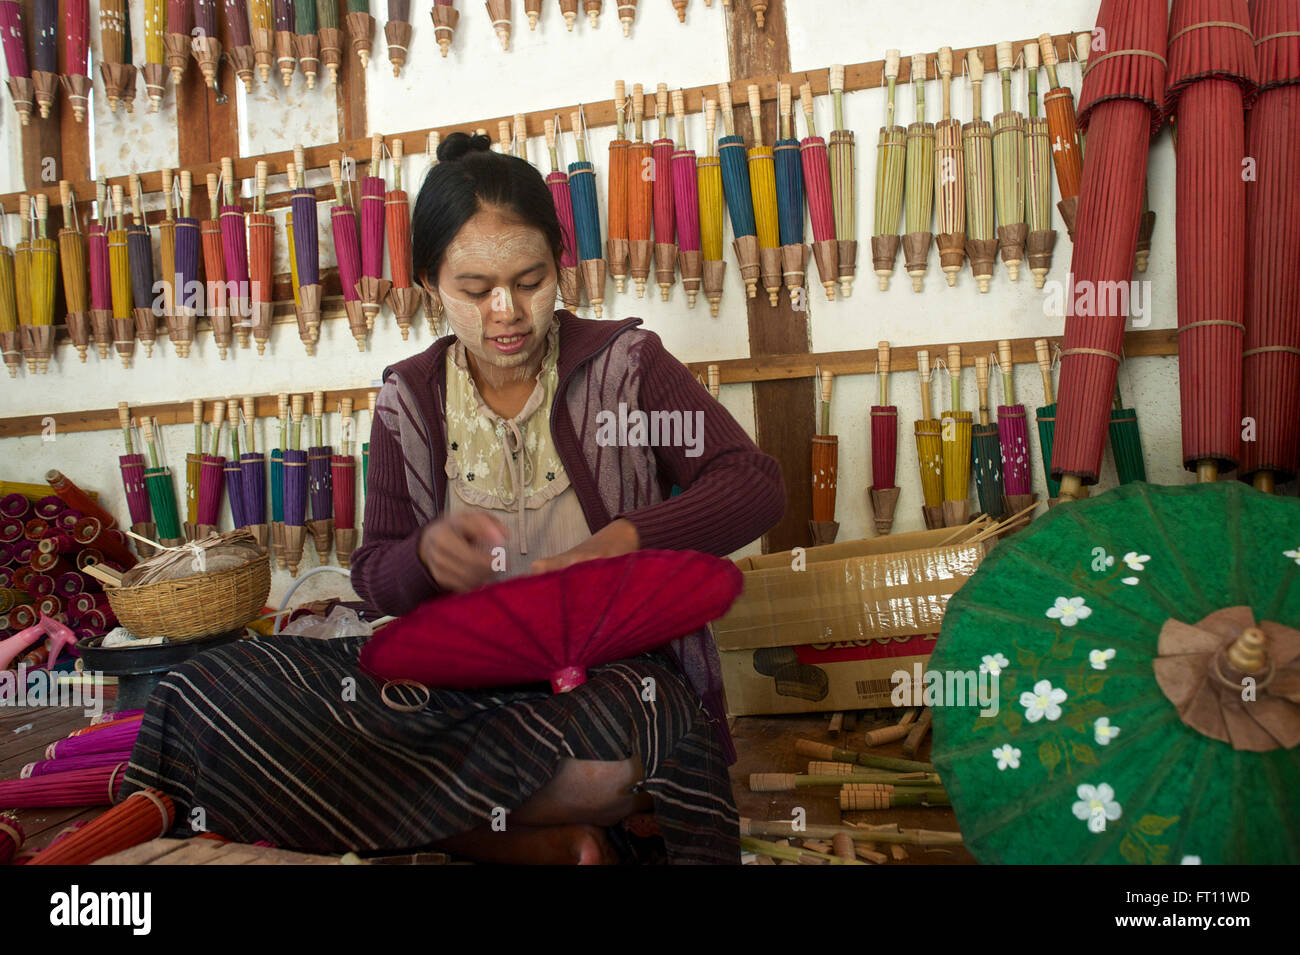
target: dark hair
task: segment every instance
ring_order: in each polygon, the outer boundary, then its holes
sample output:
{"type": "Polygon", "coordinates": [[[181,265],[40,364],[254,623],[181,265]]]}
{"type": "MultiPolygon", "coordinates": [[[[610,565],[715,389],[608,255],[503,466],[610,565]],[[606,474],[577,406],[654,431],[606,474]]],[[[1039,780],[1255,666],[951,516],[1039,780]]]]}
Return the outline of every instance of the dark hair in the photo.
{"type": "Polygon", "coordinates": [[[438,163],[427,174],[419,192],[412,217],[412,254],[414,275],[434,285],[446,250],[465,223],[485,205],[498,206],[510,211],[525,223],[541,230],[553,252],[558,277],[563,235],[550,191],[538,170],[525,160],[491,151],[488,136],[454,132],[441,142],[437,151],[438,163]]]}

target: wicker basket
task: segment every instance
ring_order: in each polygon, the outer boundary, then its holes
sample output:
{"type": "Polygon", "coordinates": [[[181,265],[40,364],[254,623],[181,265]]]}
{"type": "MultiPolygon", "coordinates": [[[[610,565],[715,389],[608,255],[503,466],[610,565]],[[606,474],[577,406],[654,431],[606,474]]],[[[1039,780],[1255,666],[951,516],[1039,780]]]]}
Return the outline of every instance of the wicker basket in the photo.
{"type": "Polygon", "coordinates": [[[185,641],[242,628],[261,613],[269,596],[271,575],[269,560],[264,554],[240,565],[215,572],[132,587],[104,588],[109,602],[121,625],[138,637],[164,637],[173,642],[185,641]]]}

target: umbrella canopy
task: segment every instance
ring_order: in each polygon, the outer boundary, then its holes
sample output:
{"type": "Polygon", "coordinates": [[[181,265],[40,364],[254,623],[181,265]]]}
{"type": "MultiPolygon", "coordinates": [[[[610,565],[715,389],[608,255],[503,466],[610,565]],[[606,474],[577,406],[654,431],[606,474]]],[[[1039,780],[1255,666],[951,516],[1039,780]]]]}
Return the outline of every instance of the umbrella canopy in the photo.
{"type": "Polygon", "coordinates": [[[319,43],[320,61],[325,66],[330,84],[336,84],[342,61],[343,45],[343,33],[338,24],[338,6],[336,0],[316,0],[316,30],[319,43]]]}
{"type": "Polygon", "coordinates": [[[401,186],[402,166],[404,147],[402,139],[392,141],[393,188],[385,193],[385,216],[392,283],[387,302],[392,309],[403,340],[408,340],[411,325],[421,303],[421,290],[413,285],[409,198],[401,186]]]}
{"type": "Polygon", "coordinates": [[[740,573],[731,562],[692,551],[640,551],[620,557],[585,561],[557,571],[495,583],[476,591],[427,602],[382,630],[362,649],[361,667],[383,680],[413,680],[439,687],[463,688],[507,685],[549,680],[555,692],[565,692],[586,681],[586,668],[633,655],[664,645],[725,614],[743,587],[740,573]],[[689,589],[681,586],[682,579],[693,582],[689,589]]]}
{"type": "MultiPolygon", "coordinates": [[[[145,482],[148,493],[159,542],[165,546],[176,546],[184,542],[182,527],[178,516],[173,479],[169,468],[164,465],[158,452],[155,437],[155,422],[147,417],[142,423],[145,441],[149,455],[151,467],[145,471],[145,482]]],[[[104,548],[106,554],[110,554],[109,549],[104,548]]]]}
{"type": "Polygon", "coordinates": [[[748,171],[759,254],[759,271],[762,284],[772,306],[776,305],[782,278],[778,213],[773,152],[771,148],[764,145],[762,136],[761,99],[758,87],[752,84],[746,89],[751,119],[753,145],[748,151],[748,171]]]}
{"type": "Polygon", "coordinates": [[[653,145],[643,140],[644,96],[642,85],[634,83],[632,101],[635,139],[627,148],[627,206],[629,245],[629,267],[638,298],[643,297],[653,255],[652,229],[654,212],[653,176],[646,176],[646,169],[654,170],[653,145]]]}
{"type": "Polygon", "coordinates": [[[990,517],[1001,519],[1005,512],[1003,471],[1001,461],[1001,449],[997,425],[990,421],[988,393],[989,389],[989,366],[987,357],[979,356],[975,359],[979,400],[979,422],[972,425],[971,464],[975,476],[977,493],[983,512],[990,517]]]}
{"type": "Polygon", "coordinates": [[[346,197],[342,179],[342,169],[340,160],[330,160],[330,168],[336,200],[331,210],[331,233],[334,240],[340,282],[350,328],[359,350],[364,352],[368,329],[359,291],[361,272],[361,253],[356,212],[346,197]]]}
{"type": "Polygon", "coordinates": [[[810,532],[814,546],[833,543],[838,531],[839,524],[834,520],[838,478],[838,437],[830,433],[830,411],[833,377],[830,372],[822,372],[820,378],[821,399],[818,429],[812,440],[811,466],[812,516],[810,523],[810,532]]]}
{"type": "Polygon", "coordinates": [[[224,0],[226,32],[229,44],[225,51],[238,77],[248,92],[252,91],[255,60],[250,29],[249,12],[247,0],[224,0]]]}
{"type": "Polygon", "coordinates": [[[32,858],[28,865],[87,865],[97,860],[164,835],[172,828],[175,812],[171,797],[157,790],[143,789],[132,793],[121,802],[73,833],[32,858]]]}
{"type": "Polygon", "coordinates": [[[1012,108],[1011,73],[1013,63],[1010,42],[1002,41],[995,46],[1002,91],[1002,111],[995,115],[993,122],[994,182],[997,211],[997,234],[1000,253],[1011,281],[1017,281],[1020,266],[1023,261],[1028,228],[1025,219],[1025,158],[1027,127],[1024,116],[1012,108]]]}
{"type": "Polygon", "coordinates": [[[829,136],[829,152],[832,171],[832,188],[835,216],[841,293],[845,298],[851,294],[852,282],[856,273],[857,247],[855,200],[855,143],[853,131],[845,127],[843,109],[844,65],[834,64],[829,70],[830,88],[833,96],[835,128],[829,136]]]}
{"type": "Polygon", "coordinates": [[[275,219],[265,211],[265,196],[269,164],[260,160],[255,167],[256,189],[255,211],[247,216],[248,234],[248,261],[251,333],[259,355],[264,353],[271,334],[274,297],[274,273],[275,219]]]}
{"type": "Polygon", "coordinates": [[[206,175],[210,217],[200,224],[206,296],[205,300],[207,315],[213,331],[213,335],[220,359],[224,360],[233,341],[233,327],[228,296],[229,287],[225,278],[225,262],[224,239],[221,228],[218,177],[214,172],[206,175]]]}
{"type": "Polygon", "coordinates": [[[1054,502],[1060,495],[1060,481],[1053,478],[1051,466],[1056,429],[1057,406],[1055,401],[1051,373],[1052,362],[1046,339],[1037,339],[1035,343],[1036,359],[1043,385],[1044,397],[1044,405],[1036,409],[1036,420],[1040,441],[1040,451],[1043,461],[1045,477],[1049,500],[1054,502]]]}
{"type": "Polygon", "coordinates": [[[941,417],[940,429],[943,464],[943,510],[945,526],[960,526],[969,522],[969,494],[971,471],[971,412],[961,410],[960,389],[961,357],[960,346],[952,345],[948,348],[947,369],[950,377],[952,408],[941,417]]]}
{"type": "Polygon", "coordinates": [[[89,22],[88,0],[64,0],[64,34],[65,46],[64,69],[61,79],[77,124],[85,121],[91,83],[88,71],[88,46],[87,41],[89,22]]]}
{"type": "Polygon", "coordinates": [[[218,455],[220,434],[226,411],[226,402],[218,400],[214,405],[211,452],[201,456],[201,465],[197,514],[197,537],[201,539],[216,530],[225,480],[225,458],[218,455]]]}
{"type": "Polygon", "coordinates": [[[130,368],[135,349],[136,334],[133,310],[134,304],[124,217],[125,207],[123,186],[111,187],[116,210],[116,228],[110,229],[107,235],[109,260],[112,315],[112,331],[114,346],[124,368],[130,368]]]}
{"type": "Polygon", "coordinates": [[[1043,96],[1043,101],[1058,187],[1061,197],[1058,207],[1069,234],[1073,240],[1078,208],[1078,200],[1082,179],[1082,153],[1073,96],[1068,86],[1060,84],[1057,73],[1058,54],[1051,34],[1042,34],[1039,39],[1042,62],[1047,71],[1050,90],[1043,96]]]}
{"type": "MultiPolygon", "coordinates": [[[[293,0],[294,18],[292,28],[294,32],[293,45],[297,60],[302,69],[308,89],[314,89],[320,65],[320,46],[317,34],[317,13],[315,0],[293,0]]],[[[283,61],[281,64],[282,78],[285,78],[283,61]]]]}
{"type": "Polygon", "coordinates": [[[1117,386],[1109,428],[1109,437],[1120,485],[1147,480],[1137,416],[1135,409],[1123,407],[1122,398],[1117,386]]]}
{"type": "Polygon", "coordinates": [[[266,464],[265,455],[256,449],[255,404],[253,397],[245,397],[242,402],[246,431],[245,451],[240,455],[240,466],[245,525],[251,530],[260,545],[265,545],[267,537],[266,524],[266,464]]]}
{"type": "Polygon", "coordinates": [[[652,143],[652,155],[655,170],[663,172],[654,176],[652,182],[656,281],[660,289],[661,300],[667,301],[675,278],[678,247],[677,238],[676,206],[674,196],[674,177],[671,173],[675,142],[667,135],[668,97],[667,83],[660,83],[657,87],[655,102],[659,131],[658,138],[652,143]]]}
{"type": "Polygon", "coordinates": [[[157,338],[157,320],[153,309],[154,291],[154,275],[152,245],[148,228],[144,221],[141,202],[141,183],[138,175],[132,175],[132,212],[133,222],[126,231],[132,298],[132,311],[136,333],[145,348],[146,357],[151,357],[154,344],[157,338]]]}
{"type": "Polygon", "coordinates": [[[1248,116],[1246,154],[1257,159],[1257,181],[1247,189],[1247,234],[1242,416],[1255,421],[1255,440],[1242,443],[1241,475],[1251,477],[1260,490],[1271,490],[1274,483],[1288,480],[1300,470],[1300,327],[1300,207],[1300,194],[1293,188],[1300,149],[1300,126],[1293,121],[1300,107],[1300,7],[1278,0],[1256,0],[1251,9],[1260,92],[1248,116]]]}
{"type": "Polygon", "coordinates": [[[0,865],[8,865],[25,842],[25,834],[16,817],[12,813],[0,814],[0,865]]]}
{"type": "Polygon", "coordinates": [[[1241,372],[1244,331],[1246,208],[1247,185],[1241,173],[1245,147],[1244,103],[1254,98],[1255,86],[1254,52],[1245,0],[1175,0],[1170,19],[1171,38],[1166,109],[1177,121],[1177,257],[1179,338],[1179,375],[1184,465],[1202,480],[1216,480],[1218,469],[1231,470],[1241,456],[1241,372]]]}
{"type": "Polygon", "coordinates": [[[799,140],[794,137],[792,110],[792,86],[778,84],[778,96],[781,126],[781,138],[773,146],[783,279],[790,296],[792,307],[803,308],[804,287],[807,267],[808,250],[804,243],[804,185],[799,140]]]}
{"type": "Polygon", "coordinates": [[[983,863],[1044,863],[1064,858],[1087,863],[1297,863],[1300,843],[1277,835],[1300,828],[1299,783],[1300,710],[1293,690],[1300,665],[1300,561],[1300,508],[1234,482],[1178,487],[1131,484],[1049,514],[994,550],[950,602],[929,666],[940,672],[996,673],[994,714],[976,716],[960,705],[934,707],[932,758],[956,812],[967,847],[983,863]],[[1242,705],[1243,686],[1253,687],[1252,702],[1242,705]]]}
{"type": "Polygon", "coordinates": [[[333,456],[333,447],[325,444],[323,423],[324,411],[324,393],[316,390],[313,394],[312,414],[315,425],[315,445],[307,449],[307,474],[312,518],[308,523],[321,564],[327,563],[333,533],[333,497],[331,464],[333,456]]]}
{"type": "Polygon", "coordinates": [[[66,807],[109,805],[114,804],[128,763],[124,761],[117,764],[40,776],[35,778],[0,781],[0,808],[66,807]]]}
{"type": "Polygon", "coordinates": [[[272,21],[272,0],[248,0],[248,11],[254,60],[259,77],[263,83],[268,82],[275,55],[274,48],[272,21]]]}
{"type": "Polygon", "coordinates": [[[392,283],[383,276],[385,219],[385,181],[379,173],[383,146],[382,136],[377,133],[372,136],[371,173],[362,180],[361,217],[361,275],[358,289],[368,329],[373,329],[375,318],[387,298],[392,283]]]}
{"type": "MultiPolygon", "coordinates": [[[[88,238],[91,320],[93,338],[101,359],[106,359],[113,341],[112,320],[113,316],[109,259],[108,234],[106,226],[101,222],[88,226],[88,238]]],[[[16,271],[18,262],[15,256],[16,271]]]]}
{"type": "MultiPolygon", "coordinates": [[[[77,351],[81,362],[85,363],[90,342],[88,279],[88,265],[85,235],[81,232],[75,209],[75,199],[71,184],[65,180],[60,182],[60,193],[64,214],[64,228],[59,230],[58,239],[65,303],[67,312],[65,320],[70,337],[77,351]]],[[[12,253],[7,253],[10,269],[12,269],[12,253]]]]}
{"type": "Polygon", "coordinates": [[[42,119],[49,118],[58,85],[58,20],[59,0],[35,0],[33,7],[34,54],[31,66],[35,101],[42,119]]]}
{"type": "Polygon", "coordinates": [[[838,279],[838,247],[835,237],[833,198],[828,151],[825,140],[816,134],[811,87],[806,83],[800,86],[800,105],[805,117],[808,134],[800,143],[800,155],[809,214],[813,235],[813,256],[817,264],[819,277],[828,301],[834,300],[838,279]]]}
{"type": "MultiPolygon", "coordinates": [[[[441,54],[445,58],[448,54],[454,35],[459,16],[459,12],[455,9],[454,0],[435,0],[431,13],[434,29],[435,39],[439,46],[441,54]]],[[[568,29],[573,30],[571,21],[568,29]]]]}
{"type": "Polygon", "coordinates": [[[175,221],[175,260],[174,319],[169,329],[169,338],[179,357],[188,357],[194,338],[198,311],[203,298],[203,288],[200,281],[201,227],[199,220],[190,215],[192,192],[192,174],[188,169],[180,173],[181,189],[181,216],[175,221]]]}
{"type": "Polygon", "coordinates": [[[245,512],[239,434],[239,426],[240,406],[238,401],[232,398],[229,403],[230,426],[229,430],[230,440],[230,456],[223,462],[224,483],[232,517],[232,527],[237,528],[247,527],[248,522],[245,512]]]}
{"type": "MultiPolygon", "coordinates": [[[[698,181],[699,177],[695,151],[686,147],[685,110],[683,90],[675,90],[672,95],[673,110],[677,121],[677,134],[676,147],[671,158],[674,184],[673,191],[678,248],[678,259],[689,308],[694,306],[702,283],[703,273],[703,259],[698,181]]],[[[619,159],[625,159],[625,150],[619,159]]],[[[799,223],[802,230],[802,212],[799,223]]],[[[796,172],[798,168],[798,160],[796,156],[796,172]]]]}
{"type": "Polygon", "coordinates": [[[191,49],[207,87],[217,90],[217,77],[219,61],[223,50],[217,25],[217,12],[220,0],[193,0],[193,36],[191,42],[191,49]]]}
{"type": "Polygon", "coordinates": [[[979,290],[986,293],[989,289],[998,243],[994,227],[993,182],[994,175],[993,154],[993,128],[982,116],[982,84],[984,68],[980,50],[972,50],[967,53],[972,101],[972,121],[961,127],[964,161],[967,237],[966,250],[979,290]]]}
{"type": "MultiPolygon", "coordinates": [[[[616,80],[614,97],[616,128],[616,136],[610,141],[607,192],[607,226],[608,234],[606,250],[609,271],[615,282],[617,292],[623,293],[629,272],[630,251],[629,240],[628,197],[629,182],[633,172],[629,167],[629,141],[626,137],[625,122],[627,100],[625,80],[616,80]]],[[[683,135],[680,117],[678,124],[679,136],[683,135]]],[[[681,203],[678,199],[677,208],[680,219],[681,203]]],[[[675,195],[679,183],[674,181],[675,195]]],[[[674,177],[677,166],[674,160],[674,177]]],[[[674,105],[677,97],[674,93],[674,105]]]]}
{"type": "Polygon", "coordinates": [[[1011,343],[1004,340],[999,342],[999,364],[1001,372],[1004,404],[999,406],[997,423],[1004,489],[1007,496],[1006,511],[1013,514],[1020,512],[1033,501],[1026,409],[1015,398],[1011,343]]]}
{"type": "Polygon", "coordinates": [[[340,566],[347,569],[350,565],[350,556],[355,547],[356,539],[355,506],[355,481],[356,463],[352,453],[352,436],[354,432],[353,403],[351,397],[340,400],[341,429],[342,439],[341,454],[334,454],[330,463],[330,475],[334,521],[334,546],[340,566]]]}
{"type": "Polygon", "coordinates": [[[1094,59],[1083,84],[1078,122],[1089,134],[1089,160],[1083,171],[1071,273],[1070,308],[1066,318],[1056,430],[1051,469],[1054,478],[1069,477],[1060,491],[1068,500],[1079,496],[1081,485],[1097,483],[1127,310],[1119,295],[1100,294],[1100,290],[1127,288],[1133,269],[1150,135],[1160,127],[1164,97],[1167,11],[1163,0],[1102,0],[1096,28],[1106,33],[1112,54],[1094,59]]]}
{"type": "MultiPolygon", "coordinates": [[[[297,66],[297,59],[294,45],[295,37],[295,7],[294,0],[273,0],[272,14],[273,18],[273,49],[274,61],[281,77],[282,84],[287,87],[291,85],[294,72],[297,66]]],[[[395,54],[390,47],[390,58],[395,54]]],[[[390,2],[403,2],[403,0],[390,0],[390,2]]],[[[409,23],[407,34],[409,39],[409,23]]]]}
{"type": "Polygon", "coordinates": [[[401,70],[407,60],[412,32],[410,20],[410,0],[387,0],[387,19],[384,30],[389,60],[395,77],[400,76],[401,70]]]}
{"type": "MultiPolygon", "coordinates": [[[[703,257],[702,282],[712,317],[717,317],[723,290],[726,265],[723,255],[723,215],[724,193],[720,159],[714,152],[717,105],[713,99],[705,99],[706,138],[706,154],[697,161],[701,249],[703,257]]],[[[829,197],[829,179],[826,186],[829,197]]]]}
{"type": "Polygon", "coordinates": [[[966,235],[966,209],[964,160],[961,123],[953,117],[951,108],[952,52],[949,47],[940,47],[937,59],[941,79],[942,101],[941,120],[935,127],[936,152],[935,161],[935,240],[940,256],[940,263],[949,287],[954,286],[965,259],[966,235]]]}
{"type": "Polygon", "coordinates": [[[1029,113],[1026,123],[1025,176],[1025,207],[1028,231],[1026,249],[1030,268],[1036,288],[1043,288],[1050,268],[1056,237],[1051,218],[1051,169],[1052,147],[1050,130],[1047,119],[1039,116],[1038,81],[1039,46],[1030,42],[1024,48],[1028,86],[1029,113]]]}
{"type": "Polygon", "coordinates": [[[23,126],[29,125],[34,102],[32,80],[28,62],[26,34],[21,10],[16,0],[0,0],[0,38],[9,78],[8,83],[14,104],[23,126]]]}
{"type": "Polygon", "coordinates": [[[306,524],[308,480],[307,452],[300,448],[302,421],[305,403],[303,395],[293,395],[291,402],[292,426],[290,444],[283,453],[284,558],[292,576],[296,576],[302,555],[306,524]]]}
{"type": "Polygon", "coordinates": [[[13,252],[6,246],[0,245],[0,349],[11,377],[16,377],[18,371],[21,366],[20,327],[17,310],[15,265],[13,252]]]}
{"type": "Polygon", "coordinates": [[[58,243],[48,236],[48,196],[41,194],[36,197],[36,235],[31,241],[29,256],[30,262],[30,295],[31,305],[30,326],[23,330],[27,339],[22,349],[30,355],[37,372],[46,373],[53,353],[54,337],[53,323],[58,259],[58,243]]]}
{"type": "Polygon", "coordinates": [[[191,49],[191,32],[193,28],[193,14],[190,0],[167,0],[166,10],[164,43],[166,60],[174,85],[179,86],[183,79],[185,69],[188,63],[191,49]]]}
{"type": "MultiPolygon", "coordinates": [[[[603,258],[594,165],[587,160],[585,144],[585,131],[580,110],[571,115],[571,125],[579,161],[569,164],[569,177],[580,271],[589,302],[593,307],[597,319],[601,317],[607,266],[603,258]]],[[[670,175],[666,175],[658,178],[671,179],[670,175]]],[[[670,159],[664,168],[670,169],[670,159]]]]}
{"type": "Polygon", "coordinates": [[[881,340],[878,344],[877,372],[879,379],[880,403],[870,409],[870,436],[872,471],[872,485],[868,491],[877,533],[883,535],[890,534],[899,492],[896,482],[897,433],[897,408],[888,403],[888,377],[890,372],[891,354],[889,342],[881,340]]]}
{"type": "Polygon", "coordinates": [[[900,241],[898,230],[903,203],[904,179],[907,162],[907,129],[895,123],[895,108],[896,88],[900,64],[900,52],[892,48],[886,52],[884,75],[887,87],[886,120],[879,132],[877,152],[874,233],[872,239],[873,265],[879,281],[879,290],[886,291],[893,273],[900,241]]]}
{"type": "Polygon", "coordinates": [[[233,159],[225,156],[222,160],[222,177],[224,192],[224,203],[220,210],[220,226],[224,275],[227,286],[227,305],[231,316],[232,328],[236,331],[240,348],[248,348],[252,328],[250,320],[249,263],[246,216],[243,208],[236,200],[233,159]]]}
{"type": "Polygon", "coordinates": [[[732,228],[734,247],[748,297],[755,297],[760,273],[759,246],[744,140],[734,132],[734,116],[729,83],[721,83],[718,87],[720,109],[726,134],[719,140],[718,148],[724,191],[732,228]]]}
{"type": "MultiPolygon", "coordinates": [[[[145,481],[145,460],[142,454],[133,453],[130,411],[126,402],[118,402],[119,421],[122,429],[126,453],[118,457],[133,533],[152,538],[156,530],[152,520],[150,500],[145,481]]],[[[141,546],[137,541],[137,549],[141,546]]]]}
{"type": "Polygon", "coordinates": [[[562,240],[559,283],[560,294],[566,308],[576,309],[581,301],[581,283],[578,273],[578,264],[573,205],[568,175],[559,167],[556,122],[549,119],[544,122],[545,135],[551,160],[551,171],[546,180],[561,227],[562,240]]]}
{"type": "Polygon", "coordinates": [[[371,14],[369,0],[348,0],[347,6],[348,12],[345,18],[351,48],[358,58],[362,69],[368,68],[370,57],[372,51],[375,20],[371,14]]]}
{"type": "Polygon", "coordinates": [[[917,364],[923,417],[915,422],[914,427],[920,477],[923,496],[923,515],[926,527],[932,529],[944,526],[943,513],[944,490],[942,429],[940,421],[931,416],[931,368],[928,350],[920,349],[917,353],[917,364]]]}
{"type": "Polygon", "coordinates": [[[902,239],[906,270],[911,278],[914,292],[922,292],[932,237],[931,228],[934,200],[935,126],[925,121],[925,85],[928,69],[927,54],[916,54],[911,60],[911,79],[915,100],[915,121],[907,127],[905,171],[906,197],[906,233],[902,239]]]}

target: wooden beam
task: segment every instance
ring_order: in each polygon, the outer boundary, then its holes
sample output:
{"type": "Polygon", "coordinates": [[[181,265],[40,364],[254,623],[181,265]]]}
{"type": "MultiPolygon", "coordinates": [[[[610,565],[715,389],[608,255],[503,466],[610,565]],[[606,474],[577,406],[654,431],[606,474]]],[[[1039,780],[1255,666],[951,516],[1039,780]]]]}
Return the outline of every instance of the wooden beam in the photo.
{"type": "MultiPolygon", "coordinates": [[[[816,426],[815,393],[804,380],[792,379],[770,379],[754,384],[755,443],[780,463],[786,490],[786,509],[782,520],[763,537],[764,552],[782,551],[811,543],[809,525],[812,512],[810,453],[816,426]]],[[[748,3],[734,3],[726,12],[726,20],[731,79],[786,73],[790,69],[784,0],[774,0],[769,4],[764,28],[760,30],[748,3]]],[[[810,351],[810,333],[807,309],[795,312],[783,287],[774,308],[761,287],[756,297],[746,299],[750,354],[756,358],[779,354],[802,354],[810,351]]],[[[762,141],[769,144],[779,139],[776,101],[766,100],[760,114],[762,141]]],[[[737,130],[750,127],[750,143],[756,140],[747,104],[747,84],[733,84],[732,99],[743,119],[736,123],[737,130]]]]}
{"type": "MultiPolygon", "coordinates": [[[[877,349],[871,349],[815,353],[776,354],[711,362],[687,362],[688,370],[706,380],[709,367],[718,369],[720,384],[752,383],[815,378],[819,369],[837,376],[876,374],[877,349]]],[[[1125,334],[1123,350],[1126,358],[1178,355],[1177,329],[1132,330],[1125,334]]],[[[916,353],[923,348],[929,351],[932,363],[936,358],[945,356],[948,343],[906,346],[891,345],[891,373],[917,370],[916,353]]],[[[1031,364],[1035,362],[1034,338],[1011,338],[1014,364],[1031,364]]],[[[997,340],[960,342],[963,354],[971,358],[997,352],[997,340]]],[[[1041,336],[1046,338],[1053,348],[1063,341],[1062,336],[1041,336]]]]}
{"type": "MultiPolygon", "coordinates": [[[[784,383],[791,380],[814,378],[818,367],[838,375],[874,375],[877,351],[874,346],[867,350],[763,356],[722,361],[687,363],[690,371],[703,377],[711,364],[720,368],[722,383],[784,383]]],[[[1125,357],[1177,356],[1177,329],[1129,331],[1124,338],[1125,357]]],[[[116,430],[119,426],[116,407],[53,414],[60,433],[116,430]]],[[[134,407],[133,414],[158,417],[161,424],[190,422],[190,405],[188,400],[134,407]]],[[[0,418],[0,439],[40,434],[46,414],[0,418]]],[[[927,347],[932,357],[945,354],[948,342],[925,346],[898,346],[891,349],[891,371],[914,371],[916,350],[927,347]]],[[[1014,364],[1036,364],[1032,338],[1011,339],[1014,364]]],[[[341,296],[327,299],[322,310],[322,321],[345,320],[341,296]]],[[[996,352],[996,341],[958,342],[967,356],[996,352]]],[[[362,400],[356,407],[363,407],[368,387],[326,392],[332,409],[336,398],[349,397],[362,400]]],[[[273,324],[296,324],[292,304],[277,305],[273,324]]],[[[275,395],[258,395],[257,416],[275,416],[275,395]]],[[[1053,352],[1063,341],[1061,336],[1048,336],[1053,352]]],[[[801,396],[808,393],[807,383],[799,382],[801,396]]],[[[227,398],[224,394],[203,399],[207,401],[227,398]]],[[[208,328],[206,320],[200,319],[200,331],[208,328]]]]}
{"type": "MultiPolygon", "coordinates": [[[[759,85],[764,102],[775,102],[777,81],[797,87],[804,82],[809,83],[815,96],[829,94],[828,69],[798,72],[783,71],[748,74],[731,82],[734,101],[742,102],[749,82],[759,85]]],[[[513,114],[446,125],[399,131],[384,130],[387,139],[402,138],[407,155],[426,153],[428,134],[436,129],[444,138],[453,131],[472,132],[480,127],[495,130],[502,119],[513,121],[513,114]]],[[[356,158],[359,168],[369,160],[369,138],[363,135],[329,144],[310,146],[304,151],[307,169],[323,169],[343,152],[356,158]]],[[[846,65],[845,90],[850,92],[883,87],[883,60],[846,65]]],[[[240,180],[253,178],[257,160],[267,161],[270,175],[284,174],[287,163],[293,161],[292,149],[236,159],[235,174],[240,180]]],[[[615,125],[613,99],[582,103],[588,128],[615,125]]],[[[524,114],[529,129],[540,129],[557,112],[565,116],[578,108],[578,103],[532,111],[524,114]]],[[[684,89],[687,113],[702,112],[704,96],[716,99],[716,83],[684,89]]],[[[217,154],[217,160],[188,162],[182,157],[179,165],[192,170],[196,181],[201,182],[208,171],[219,171],[219,155],[234,155],[233,151],[217,154]]],[[[140,173],[144,194],[161,191],[161,170],[140,173]]],[[[1070,33],[1053,37],[1062,60],[1067,57],[1074,34],[1070,33]]],[[[202,84],[196,67],[191,62],[180,95],[192,86],[202,84]]],[[[996,62],[995,45],[978,47],[988,63],[996,62]]],[[[82,192],[89,176],[73,174],[68,177],[82,192]]],[[[51,196],[52,205],[58,201],[57,184],[28,192],[44,191],[51,196]]],[[[899,83],[910,82],[910,64],[905,56],[899,83]]],[[[13,205],[19,193],[0,195],[0,204],[13,205]]],[[[1034,39],[1026,39],[1012,43],[1016,54],[1034,39]]],[[[113,177],[108,183],[128,185],[128,177],[113,177]]],[[[954,58],[965,57],[966,49],[954,50],[954,58]]],[[[184,116],[184,99],[178,100],[178,112],[184,116]]],[[[223,91],[229,85],[223,80],[223,91]]]]}

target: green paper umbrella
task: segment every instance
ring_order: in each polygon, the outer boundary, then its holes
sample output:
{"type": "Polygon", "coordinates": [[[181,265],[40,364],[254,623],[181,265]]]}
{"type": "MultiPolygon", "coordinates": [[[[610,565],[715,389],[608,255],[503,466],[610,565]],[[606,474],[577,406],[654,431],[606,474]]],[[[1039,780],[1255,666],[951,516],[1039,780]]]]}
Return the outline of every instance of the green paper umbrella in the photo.
{"type": "Polygon", "coordinates": [[[1117,386],[1109,426],[1109,437],[1120,484],[1128,484],[1137,481],[1146,481],[1146,472],[1136,410],[1123,407],[1121,395],[1117,386]]]}
{"type": "Polygon", "coordinates": [[[929,667],[938,673],[997,672],[997,715],[979,716],[980,706],[935,706],[932,759],[954,806],[966,844],[981,863],[1178,863],[1191,857],[1206,863],[1300,863],[1300,658],[1300,591],[1300,503],[1255,491],[1237,481],[1174,487],[1135,483],[1055,509],[997,547],[951,600],[929,667]]]}

